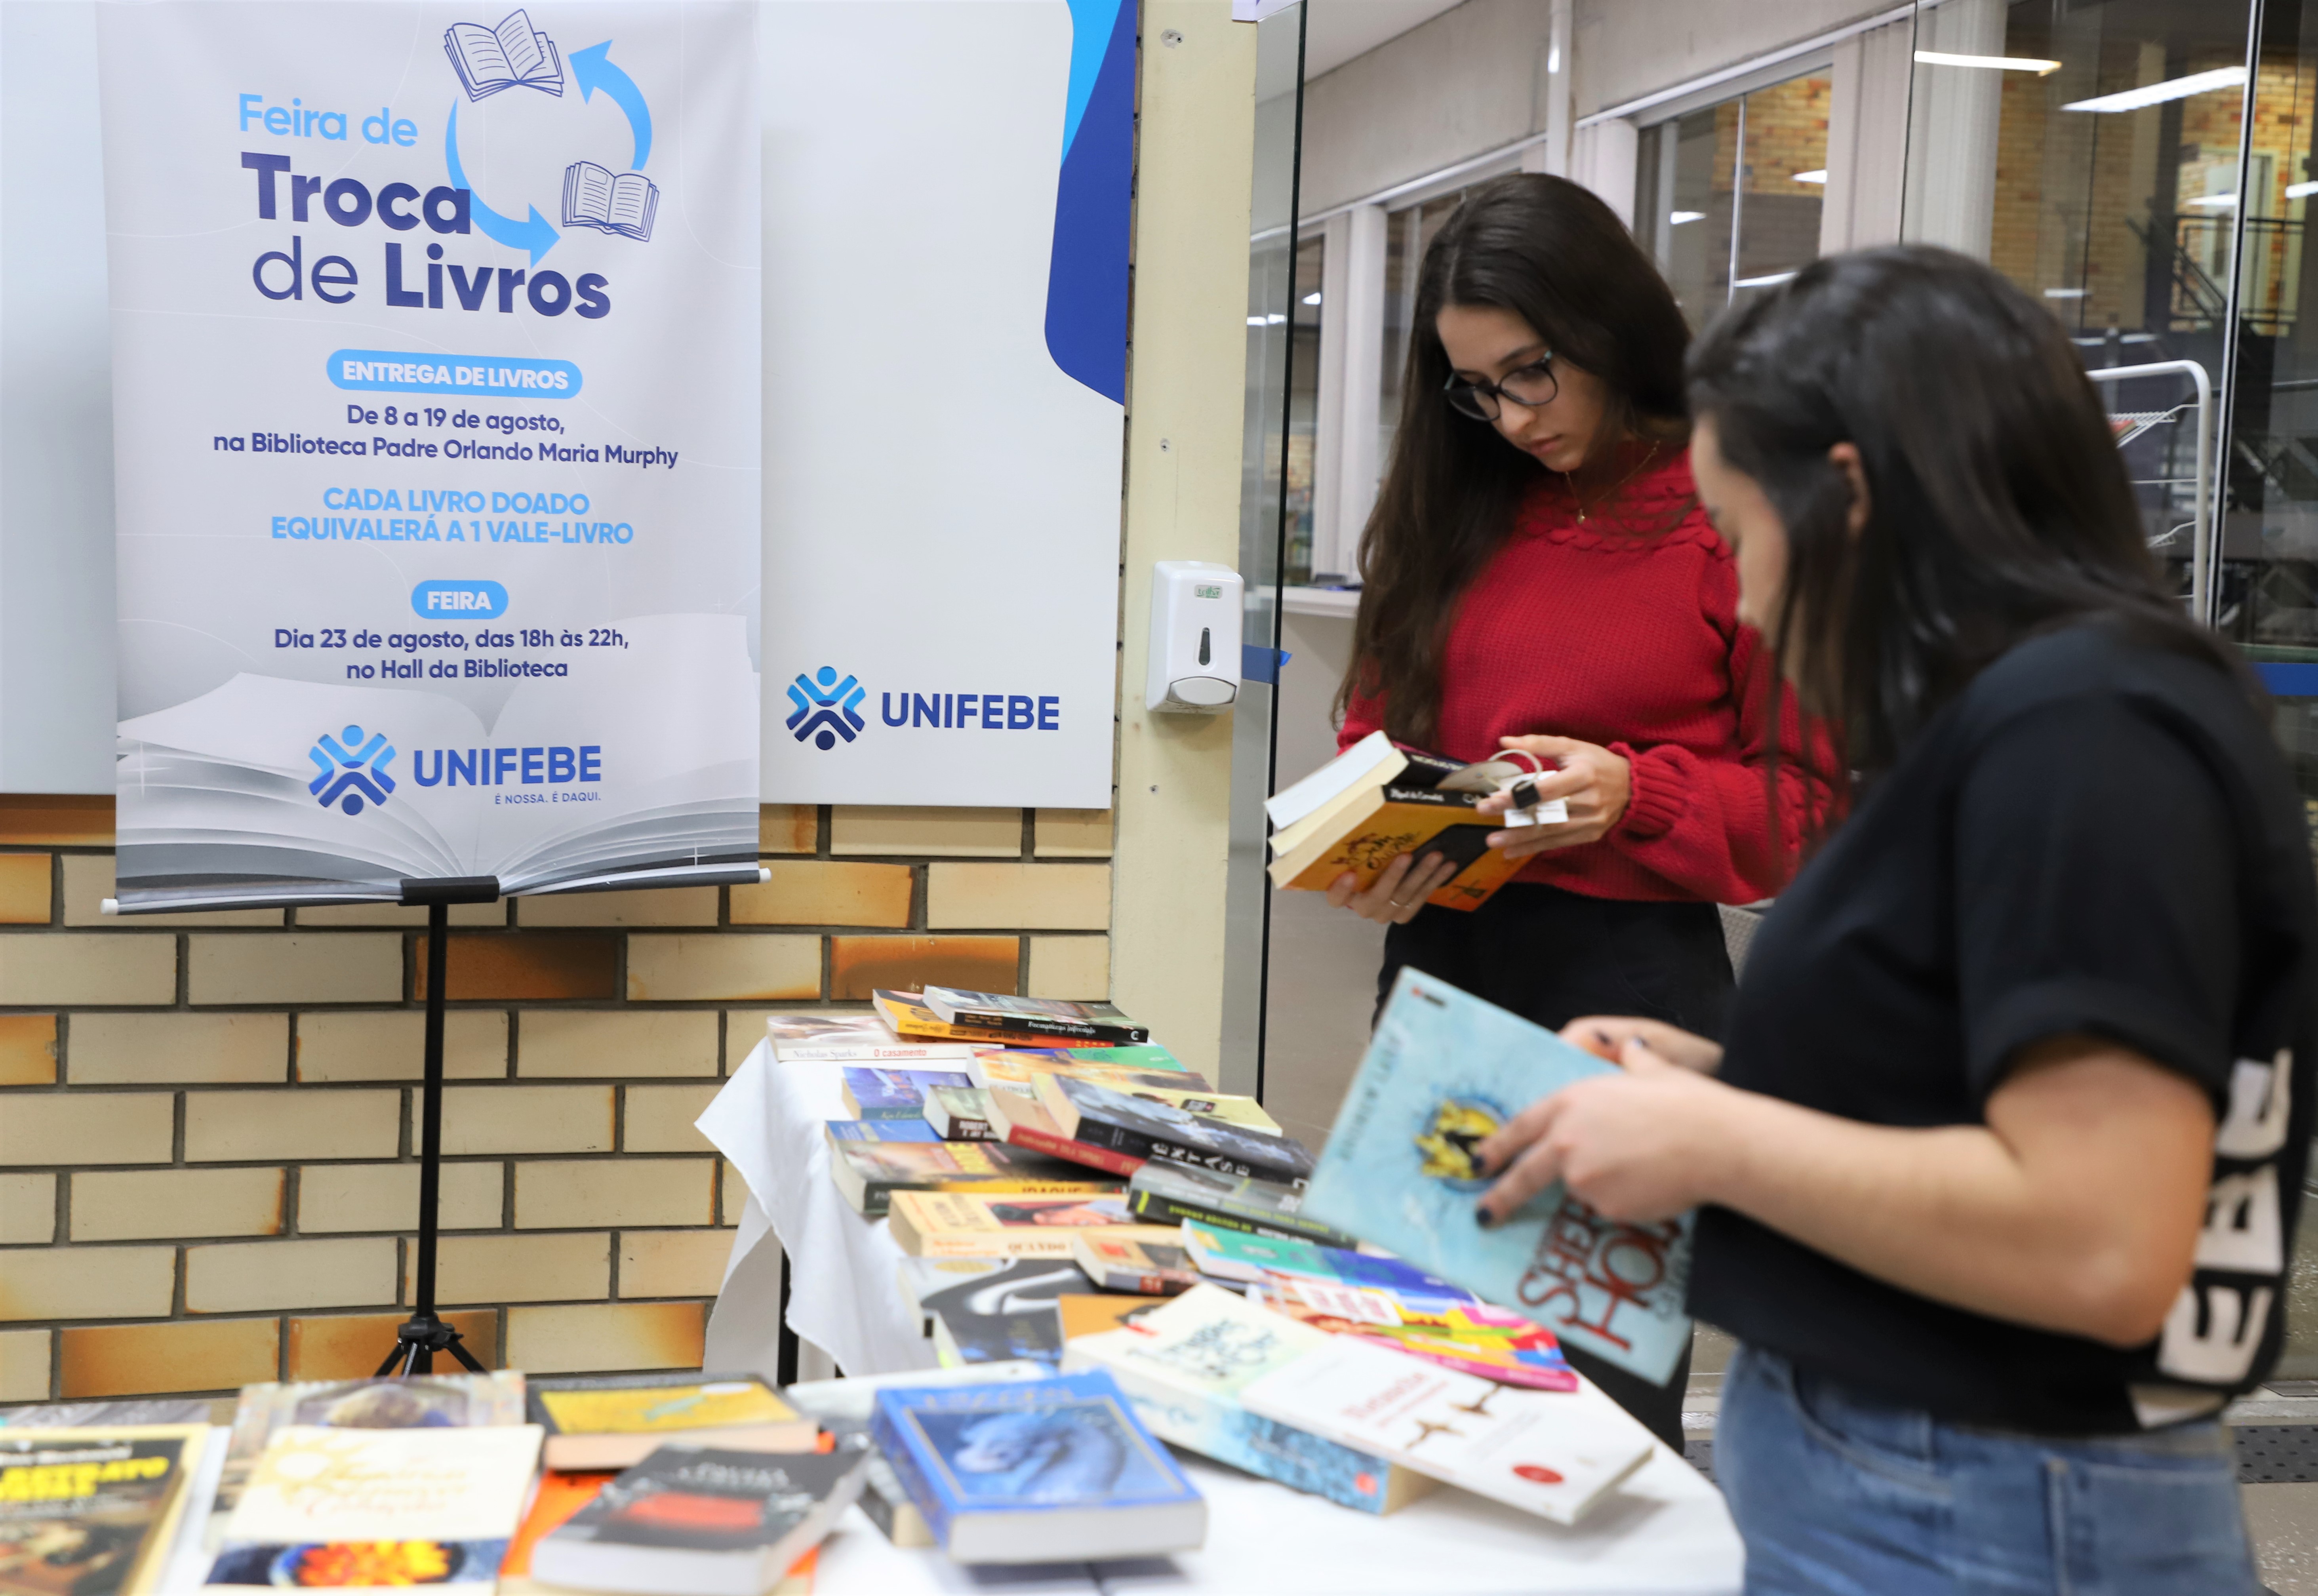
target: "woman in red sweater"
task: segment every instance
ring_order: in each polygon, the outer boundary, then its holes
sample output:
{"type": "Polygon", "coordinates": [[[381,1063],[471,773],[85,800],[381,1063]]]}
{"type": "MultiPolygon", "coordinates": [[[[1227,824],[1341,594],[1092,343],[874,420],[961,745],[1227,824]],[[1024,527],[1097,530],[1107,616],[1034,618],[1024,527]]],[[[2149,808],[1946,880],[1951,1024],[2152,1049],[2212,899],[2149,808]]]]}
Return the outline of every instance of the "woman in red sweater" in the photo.
{"type": "MultiPolygon", "coordinates": [[[[1760,636],[1738,622],[1733,560],[1700,508],[1686,458],[1681,365],[1689,333],[1669,289],[1614,214],[1589,191],[1559,178],[1523,174],[1487,184],[1456,210],[1421,264],[1402,417],[1388,475],[1362,541],[1353,663],[1340,695],[1342,747],[1381,728],[1396,741],[1471,762],[1517,747],[1560,767],[1536,784],[1541,797],[1568,800],[1568,823],[1494,832],[1488,843],[1530,862],[1514,882],[1473,912],[1425,906],[1456,867],[1420,853],[1395,862],[1362,893],[1348,874],[1330,892],[1334,901],[1389,925],[1379,997],[1408,964],[1554,1029],[1586,1013],[1633,1013],[1719,1036],[1733,982],[1716,903],[1747,903],[1775,893],[1827,790],[1789,721],[1781,739],[1764,722],[1760,636]]],[[[1573,1351],[1571,1360],[1677,1448],[1685,1365],[1660,1389],[1573,1351]]]]}

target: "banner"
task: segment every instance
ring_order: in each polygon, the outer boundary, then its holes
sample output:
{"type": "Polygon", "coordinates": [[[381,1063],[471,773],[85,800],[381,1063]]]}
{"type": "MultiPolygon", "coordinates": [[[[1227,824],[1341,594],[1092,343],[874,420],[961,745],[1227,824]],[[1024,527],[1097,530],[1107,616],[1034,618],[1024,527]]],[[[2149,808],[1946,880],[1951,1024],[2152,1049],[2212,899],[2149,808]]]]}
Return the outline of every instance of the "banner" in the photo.
{"type": "Polygon", "coordinates": [[[113,356],[119,591],[119,883],[123,909],[394,900],[412,880],[492,876],[505,892],[757,878],[759,701],[760,206],[754,7],[745,4],[173,4],[99,8],[113,356]]]}
{"type": "Polygon", "coordinates": [[[1106,808],[1110,806],[1117,690],[1129,225],[1137,41],[1136,0],[771,0],[760,13],[766,151],[766,452],[768,506],[764,792],[768,802],[1106,808]]]}

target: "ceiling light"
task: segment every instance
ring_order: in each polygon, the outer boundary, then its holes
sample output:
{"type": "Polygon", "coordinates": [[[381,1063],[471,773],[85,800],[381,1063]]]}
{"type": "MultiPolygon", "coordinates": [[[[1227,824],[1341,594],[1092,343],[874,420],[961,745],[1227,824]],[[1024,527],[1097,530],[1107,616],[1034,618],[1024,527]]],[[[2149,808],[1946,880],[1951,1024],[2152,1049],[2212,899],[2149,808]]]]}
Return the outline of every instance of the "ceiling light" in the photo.
{"type": "Polygon", "coordinates": [[[2218,89],[2243,85],[2246,75],[2243,66],[2224,67],[2065,104],[2062,110],[2097,112],[2129,112],[2218,89]]]}
{"type": "Polygon", "coordinates": [[[1705,213],[1695,211],[1677,211],[1670,213],[1669,220],[1670,225],[1678,226],[1703,220],[1705,213]]]}
{"type": "Polygon", "coordinates": [[[2239,197],[2236,193],[2224,194],[2192,197],[2184,202],[2185,205],[2215,209],[2236,208],[2239,197]]]}
{"type": "Polygon", "coordinates": [[[1738,280],[1733,284],[1734,288],[1745,289],[1772,286],[1785,282],[1794,278],[1799,273],[1795,269],[1783,272],[1738,280]]]}
{"type": "Polygon", "coordinates": [[[1828,169],[1823,168],[1815,170],[1794,173],[1792,181],[1801,184],[1824,185],[1828,180],[1828,169]]]}
{"type": "Polygon", "coordinates": [[[2043,291],[2043,297],[2050,299],[2080,299],[2088,296],[2089,291],[2083,288],[2054,288],[2043,291]]]}
{"type": "Polygon", "coordinates": [[[1918,49],[1914,54],[1914,60],[1920,64],[1990,69],[2035,72],[2039,76],[2047,75],[2062,67],[2062,62],[2051,59],[1973,55],[1918,49]]]}
{"type": "Polygon", "coordinates": [[[1316,291],[1302,299],[1300,302],[1308,306],[1318,306],[1322,301],[1321,291],[1316,291]]]}

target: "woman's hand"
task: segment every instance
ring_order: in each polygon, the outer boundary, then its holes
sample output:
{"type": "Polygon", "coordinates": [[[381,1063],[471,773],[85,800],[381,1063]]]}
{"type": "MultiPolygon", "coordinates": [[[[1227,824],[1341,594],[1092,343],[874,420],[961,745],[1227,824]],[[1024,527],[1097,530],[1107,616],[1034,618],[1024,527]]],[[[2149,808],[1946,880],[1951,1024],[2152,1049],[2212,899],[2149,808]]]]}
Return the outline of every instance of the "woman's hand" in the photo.
{"type": "Polygon", "coordinates": [[[1737,1092],[1661,1056],[1638,1036],[1628,1036],[1618,1053],[1623,1073],[1579,1081],[1532,1103],[1476,1148],[1483,1167],[1499,1175],[1478,1206],[1482,1224],[1494,1225],[1557,1179],[1606,1217],[1626,1223],[1652,1223],[1676,1215],[1706,1201],[1717,1180],[1716,1163],[1732,1142],[1728,1122],[1737,1092]]]}
{"type": "Polygon", "coordinates": [[[1422,848],[1392,860],[1365,892],[1357,890],[1358,875],[1349,870],[1338,877],[1327,890],[1330,902],[1339,908],[1349,907],[1364,919],[1379,922],[1406,924],[1424,907],[1430,895],[1454,877],[1462,867],[1437,853],[1426,854],[1422,848]]]}
{"type": "MultiPolygon", "coordinates": [[[[1569,818],[1563,823],[1515,828],[1492,833],[1487,843],[1512,859],[1593,842],[1608,833],[1625,814],[1631,794],[1631,762],[1604,747],[1572,739],[1545,736],[1501,737],[1501,748],[1529,752],[1560,768],[1550,769],[1533,780],[1540,800],[1566,799],[1569,818]]],[[[1512,805],[1511,795],[1498,794],[1482,800],[1476,809],[1485,814],[1504,814],[1512,805]]]]}
{"type": "Polygon", "coordinates": [[[1622,1063],[1624,1045],[1637,1038],[1659,1057],[1698,1074],[1713,1075],[1719,1069],[1724,1053],[1721,1045],[1667,1023],[1643,1018],[1619,1016],[1586,1016],[1568,1023],[1559,1032],[1562,1040],[1613,1063],[1622,1063]]]}

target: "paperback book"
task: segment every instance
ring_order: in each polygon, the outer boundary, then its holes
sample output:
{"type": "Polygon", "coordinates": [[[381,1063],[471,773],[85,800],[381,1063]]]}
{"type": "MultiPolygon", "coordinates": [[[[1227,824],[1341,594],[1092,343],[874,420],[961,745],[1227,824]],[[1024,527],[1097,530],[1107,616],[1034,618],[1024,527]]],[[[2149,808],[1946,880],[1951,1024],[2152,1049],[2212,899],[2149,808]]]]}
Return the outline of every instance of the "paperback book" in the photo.
{"type": "Polygon", "coordinates": [[[1072,1562],[1161,1556],[1198,1547],[1205,1538],[1206,1504],[1163,1448],[1141,1426],[1125,1396],[1107,1374],[1093,1372],[1029,1383],[945,1388],[889,1388],[878,1394],[874,1436],[942,1547],[959,1564],[1072,1562]]]}
{"type": "Polygon", "coordinates": [[[929,1144],[942,1140],[927,1120],[885,1119],[868,1120],[853,1119],[824,1121],[827,1136],[833,1142],[929,1144]]]}
{"type": "Polygon", "coordinates": [[[139,1596],[163,1589],[171,1551],[192,1503],[189,1486],[211,1439],[207,1424],[109,1425],[100,1428],[12,1426],[0,1432],[0,1591],[13,1596],[139,1596]]]}
{"type": "Polygon", "coordinates": [[[1187,1251],[1179,1244],[1144,1242],[1123,1238],[1103,1229],[1081,1232],[1073,1238],[1073,1259],[1092,1282],[1102,1290],[1164,1296],[1183,1291],[1200,1284],[1202,1277],[1187,1251]]]}
{"type": "Polygon", "coordinates": [[[1280,1318],[1223,1288],[1206,1284],[1137,1317],[1131,1327],[1067,1340],[1063,1358],[1065,1370],[1103,1368],[1129,1396],[1145,1425],[1163,1439],[1253,1474],[1363,1511],[1386,1513],[1433,1489],[1433,1480],[1386,1459],[1252,1412],[1238,1398],[1244,1386],[1326,1346],[1328,1335],[1280,1318]]]}
{"type": "Polygon", "coordinates": [[[255,1385],[241,1388],[214,1511],[226,1515],[235,1509],[250,1472],[274,1436],[292,1424],[370,1430],[411,1428],[432,1430],[519,1425],[526,1423],[526,1381],[522,1373],[506,1370],[479,1375],[428,1375],[417,1377],[255,1385]]]}
{"type": "Polygon", "coordinates": [[[1240,1178],[1253,1177],[1300,1186],[1314,1171],[1313,1155],[1296,1139],[1176,1107],[1169,1104],[1058,1075],[1043,1078],[1038,1086],[1039,1100],[1065,1138],[1146,1160],[1186,1165],[1240,1178]]]}
{"type": "Polygon", "coordinates": [[[873,1217],[888,1212],[893,1194],[902,1191],[969,1191],[991,1193],[1113,1193],[1120,1189],[1120,1182],[1083,1167],[1018,1148],[988,1143],[873,1143],[832,1138],[829,1142],[829,1167],[833,1183],[858,1211],[873,1217]]]}
{"type": "Polygon", "coordinates": [[[1371,1285],[1345,1285],[1298,1275],[1271,1274],[1249,1289],[1249,1297],[1275,1312],[1326,1332],[1356,1336],[1451,1368],[1507,1385],[1556,1391],[1575,1391],[1580,1383],[1550,1332],[1518,1314],[1476,1301],[1460,1292],[1452,1297],[1419,1295],[1371,1285]]]}
{"type": "Polygon", "coordinates": [[[876,1013],[776,1014],[767,1017],[768,1037],[776,1059],[782,1062],[834,1062],[882,1063],[917,1060],[966,1060],[972,1056],[975,1044],[919,1041],[902,1037],[876,1013]]]}
{"type": "Polygon", "coordinates": [[[1646,1225],[1612,1222],[1555,1183],[1491,1229],[1477,1224],[1475,1202],[1490,1183],[1473,1162],[1476,1145],[1528,1103],[1575,1081],[1614,1071],[1616,1067],[1562,1041],[1554,1034],[1415,970],[1404,968],[1394,985],[1306,1197],[1306,1211],[1496,1303],[1517,1308],[1570,1345],[1653,1382],[1666,1383],[1692,1337],[1685,1303],[1690,1260],[1692,1218],[1646,1225]]]}
{"type": "Polygon", "coordinates": [[[935,1087],[968,1087],[972,1082],[962,1071],[944,1070],[918,1070],[858,1065],[843,1068],[841,1095],[849,1112],[858,1120],[893,1119],[917,1122],[923,1121],[924,1092],[935,1087]]]}
{"type": "Polygon", "coordinates": [[[921,1298],[921,1308],[932,1318],[937,1355],[944,1367],[1026,1359],[1051,1366],[1059,1360],[1062,1337],[1055,1305],[1065,1295],[1083,1295],[1092,1288],[1088,1277],[1073,1262],[1060,1258],[1011,1260],[989,1275],[961,1282],[921,1298]]]}
{"type": "Polygon", "coordinates": [[[872,1004],[881,1018],[903,1039],[968,1043],[978,1048],[1013,1046],[1045,1049],[1105,1046],[1101,1041],[1080,1042],[1073,1038],[1016,1029],[1000,1030],[971,1026],[951,1026],[940,1020],[912,993],[878,990],[873,992],[872,1004]]]}
{"type": "Polygon", "coordinates": [[[1183,1244],[1203,1274],[1217,1279],[1259,1285],[1274,1272],[1352,1285],[1375,1285],[1422,1295],[1471,1299],[1471,1292],[1397,1258],[1322,1246],[1300,1239],[1269,1237],[1226,1231],[1196,1221],[1183,1223],[1180,1232],[1183,1244]]]}
{"type": "Polygon", "coordinates": [[[903,1301],[920,1321],[919,1334],[930,1340],[934,1332],[932,1319],[925,1305],[927,1299],[955,1286],[987,1277],[1008,1266],[1010,1260],[995,1257],[905,1256],[896,1260],[897,1283],[903,1301]]]}
{"type": "Polygon", "coordinates": [[[1128,1187],[1128,1206],[1138,1220],[1152,1224],[1175,1224],[1190,1219],[1217,1228],[1261,1235],[1303,1239],[1325,1246],[1350,1249],[1357,1244],[1355,1239],[1303,1213],[1303,1190],[1277,1181],[1217,1174],[1203,1169],[1150,1161],[1136,1171],[1128,1187]]]}
{"type": "Polygon", "coordinates": [[[986,1141],[998,1139],[990,1119],[990,1101],[987,1090],[978,1087],[963,1088],[936,1088],[926,1094],[923,1122],[935,1138],[947,1141],[986,1141]]]}
{"type": "Polygon", "coordinates": [[[1065,1135],[1033,1091],[1001,1087],[990,1089],[991,1123],[1000,1140],[1014,1146],[1046,1154],[1123,1179],[1131,1177],[1145,1162],[1140,1155],[1065,1135]]]}
{"type": "Polygon", "coordinates": [[[1089,1078],[1084,1072],[1066,1070],[1035,1075],[1029,1084],[1032,1093],[1059,1122],[1071,1104],[1065,1083],[1101,1088],[1136,1099],[1273,1136],[1286,1134],[1253,1096],[1217,1092],[1207,1089],[1187,1089],[1180,1086],[1121,1088],[1089,1078]]]}
{"type": "Polygon", "coordinates": [[[0,1428],[57,1430],[161,1425],[209,1424],[212,1406],[208,1399],[145,1399],[46,1403],[0,1409],[0,1428]]]}
{"type": "Polygon", "coordinates": [[[966,1067],[975,1086],[989,1089],[1012,1089],[1029,1093],[1043,1074],[1063,1073],[1126,1090],[1146,1089],[1207,1091],[1212,1089],[1203,1075],[1180,1068],[1080,1064],[1070,1054],[1097,1055],[1137,1052],[1140,1049],[1084,1049],[1054,1052],[1010,1048],[983,1050],[966,1067]]]}
{"type": "Polygon", "coordinates": [[[1111,1046],[1146,1044],[1149,1040],[1148,1028],[1132,1022],[1118,1007],[1106,1001],[1040,999],[928,985],[919,1000],[940,1023],[960,1028],[1020,1032],[1111,1046]]]}
{"type": "Polygon", "coordinates": [[[1177,1233],[1168,1228],[1131,1225],[1122,1199],[1116,1196],[1017,1195],[996,1197],[946,1192],[900,1192],[894,1197],[889,1219],[893,1238],[906,1254],[921,1257],[1070,1259],[1072,1233],[1088,1226],[1119,1226],[1129,1238],[1169,1242],[1177,1233]]]}
{"type": "Polygon", "coordinates": [[[809,1451],[816,1442],[816,1426],[781,1400],[774,1388],[754,1374],[677,1373],[544,1378],[532,1383],[528,1415],[545,1435],[542,1458],[548,1468],[577,1470],[618,1469],[632,1466],[665,1441],[696,1442],[732,1451],[809,1451]]]}
{"type": "Polygon", "coordinates": [[[1066,1294],[1057,1298],[1055,1306],[1065,1343],[1080,1337],[1117,1330],[1138,1321],[1140,1316],[1170,1299],[1163,1296],[1146,1296],[1106,1290],[1085,1294],[1066,1294]]]}

